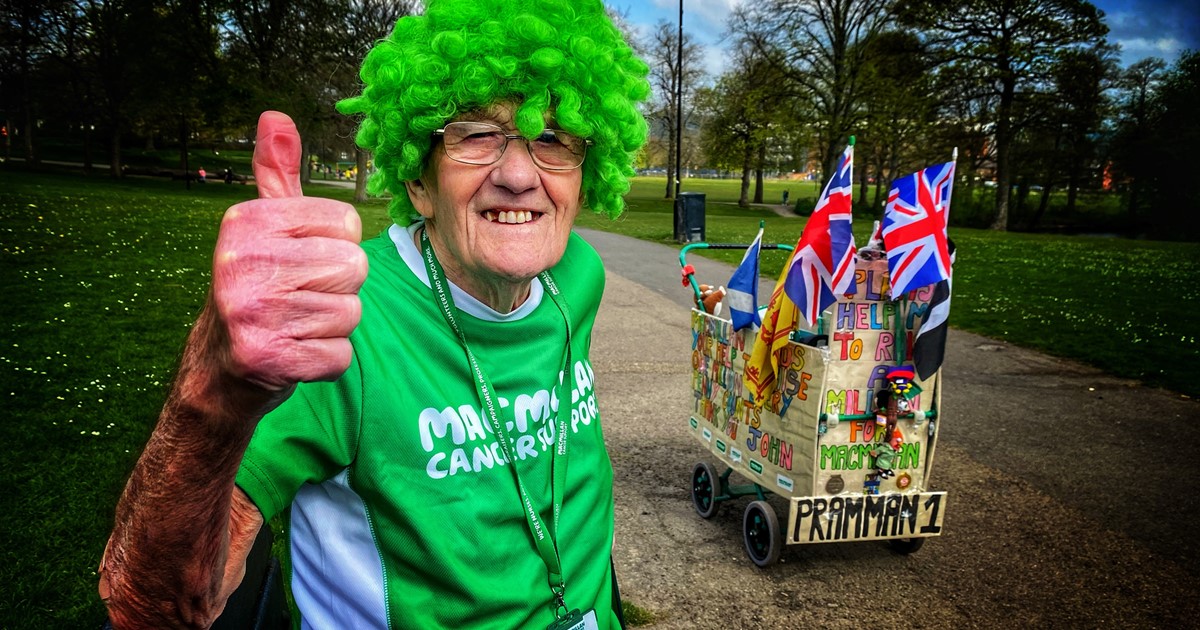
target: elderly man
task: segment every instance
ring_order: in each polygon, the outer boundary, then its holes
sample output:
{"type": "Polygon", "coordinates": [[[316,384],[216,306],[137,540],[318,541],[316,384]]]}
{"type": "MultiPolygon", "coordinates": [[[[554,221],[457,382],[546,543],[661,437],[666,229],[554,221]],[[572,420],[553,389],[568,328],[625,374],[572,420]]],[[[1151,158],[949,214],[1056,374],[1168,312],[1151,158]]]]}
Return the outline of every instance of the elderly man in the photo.
{"type": "Polygon", "coordinates": [[[117,628],[206,627],[217,617],[245,570],[247,552],[264,520],[290,509],[291,588],[306,628],[609,628],[618,625],[610,566],[613,525],[612,469],[602,439],[589,360],[590,334],[605,279],[599,257],[570,229],[581,207],[616,216],[647,128],[635,105],[649,94],[645,64],[633,55],[596,0],[429,0],[425,16],[403,18],[363,61],[364,94],[338,105],[343,112],[363,116],[357,142],[377,155],[371,192],[391,194],[392,228],[359,246],[360,222],[352,206],[303,196],[299,184],[300,142],[290,118],[270,111],[260,119],[254,163],[261,198],[230,207],[222,223],[214,257],[211,295],[188,340],[174,387],[117,508],[116,523],[101,566],[100,590],[117,628]]]}

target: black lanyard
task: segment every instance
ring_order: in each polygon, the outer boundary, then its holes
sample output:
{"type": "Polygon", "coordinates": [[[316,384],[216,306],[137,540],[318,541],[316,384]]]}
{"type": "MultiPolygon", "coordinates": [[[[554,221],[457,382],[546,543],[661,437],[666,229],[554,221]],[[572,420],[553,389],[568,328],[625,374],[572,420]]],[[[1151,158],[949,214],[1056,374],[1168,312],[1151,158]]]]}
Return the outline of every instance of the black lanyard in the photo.
{"type": "Polygon", "coordinates": [[[426,229],[421,229],[422,257],[426,265],[433,294],[444,317],[465,350],[479,398],[487,415],[498,444],[513,473],[524,509],[526,519],[536,547],[547,568],[549,585],[555,599],[557,618],[565,609],[565,585],[556,541],[567,472],[567,441],[571,396],[574,386],[573,372],[571,362],[571,330],[569,309],[549,271],[544,271],[538,276],[563,318],[567,336],[565,362],[562,371],[567,387],[561,381],[558,385],[558,401],[556,447],[551,453],[553,524],[548,532],[521,478],[513,454],[513,449],[499,416],[499,409],[493,395],[495,390],[476,359],[456,318],[457,310],[444,279],[444,271],[432,249],[426,229]]]}

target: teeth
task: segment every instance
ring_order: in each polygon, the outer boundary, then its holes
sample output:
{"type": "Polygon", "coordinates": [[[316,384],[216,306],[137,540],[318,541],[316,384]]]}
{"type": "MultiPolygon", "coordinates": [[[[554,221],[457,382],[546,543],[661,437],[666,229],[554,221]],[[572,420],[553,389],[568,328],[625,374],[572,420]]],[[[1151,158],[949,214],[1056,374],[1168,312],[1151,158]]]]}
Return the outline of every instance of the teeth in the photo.
{"type": "Polygon", "coordinates": [[[509,224],[521,224],[529,222],[533,220],[534,216],[532,212],[520,210],[514,211],[498,211],[488,210],[484,212],[484,216],[487,221],[509,224]]]}

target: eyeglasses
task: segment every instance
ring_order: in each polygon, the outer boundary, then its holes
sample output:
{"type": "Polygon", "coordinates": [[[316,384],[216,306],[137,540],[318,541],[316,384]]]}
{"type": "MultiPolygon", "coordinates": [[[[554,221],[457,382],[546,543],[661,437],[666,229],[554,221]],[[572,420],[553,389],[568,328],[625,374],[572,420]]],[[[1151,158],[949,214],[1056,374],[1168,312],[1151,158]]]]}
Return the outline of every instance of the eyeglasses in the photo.
{"type": "Polygon", "coordinates": [[[541,168],[558,171],[573,170],[583,164],[587,148],[592,142],[561,130],[546,129],[536,138],[528,139],[518,134],[508,134],[500,127],[489,123],[465,121],[449,123],[432,133],[436,136],[442,136],[447,157],[461,163],[476,165],[490,165],[500,160],[510,141],[516,139],[525,140],[527,148],[534,162],[541,168]]]}

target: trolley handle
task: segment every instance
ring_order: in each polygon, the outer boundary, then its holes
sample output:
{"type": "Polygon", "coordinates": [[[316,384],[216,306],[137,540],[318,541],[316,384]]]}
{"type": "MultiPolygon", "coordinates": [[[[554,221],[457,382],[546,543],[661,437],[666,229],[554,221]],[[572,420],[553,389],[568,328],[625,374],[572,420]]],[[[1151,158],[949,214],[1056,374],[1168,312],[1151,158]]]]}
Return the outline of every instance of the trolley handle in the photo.
{"type": "MultiPolygon", "coordinates": [[[[688,252],[697,249],[746,250],[753,244],[715,243],[698,242],[685,245],[681,250],[679,257],[683,277],[682,282],[683,286],[692,288],[696,305],[702,312],[706,312],[702,300],[701,292],[698,284],[694,278],[695,268],[686,262],[686,256],[688,252]]],[[[775,244],[761,243],[760,251],[764,249],[771,250],[793,251],[794,247],[786,244],[775,244]]]]}

